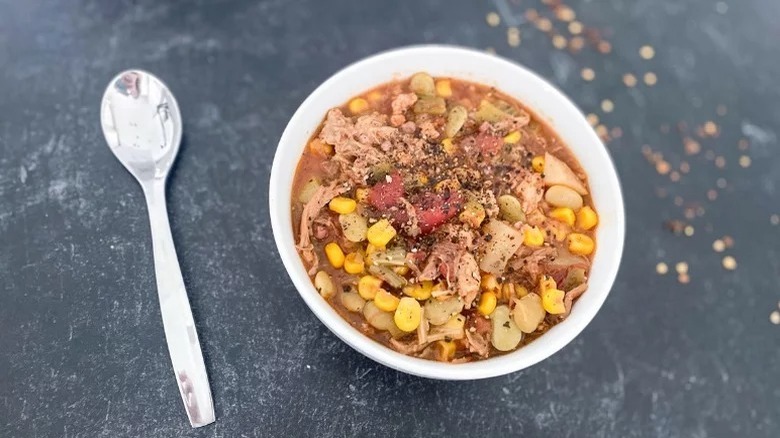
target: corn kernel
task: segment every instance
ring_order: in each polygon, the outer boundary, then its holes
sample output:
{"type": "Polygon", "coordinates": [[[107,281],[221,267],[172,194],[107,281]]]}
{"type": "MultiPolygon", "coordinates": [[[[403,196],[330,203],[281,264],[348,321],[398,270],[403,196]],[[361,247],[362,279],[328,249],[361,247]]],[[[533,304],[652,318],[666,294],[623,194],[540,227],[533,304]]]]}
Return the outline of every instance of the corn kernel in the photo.
{"type": "Polygon", "coordinates": [[[594,241],[588,236],[584,234],[577,233],[573,233],[568,236],[568,247],[569,251],[573,254],[580,255],[588,255],[592,253],[595,247],[594,241]]]}
{"type": "Polygon", "coordinates": [[[381,219],[370,227],[367,229],[367,239],[369,243],[377,247],[385,247],[397,234],[394,228],[387,219],[381,219]]]}
{"type": "Polygon", "coordinates": [[[451,154],[455,152],[455,148],[451,138],[445,138],[441,143],[442,148],[446,154],[451,154]]]}
{"type": "MultiPolygon", "coordinates": [[[[451,317],[442,327],[448,329],[463,330],[465,326],[466,317],[459,313],[451,317]]],[[[462,334],[460,337],[456,336],[453,336],[454,339],[458,339],[462,338],[462,334]]]]}
{"type": "Polygon", "coordinates": [[[408,332],[414,331],[420,325],[422,314],[422,307],[416,299],[409,297],[405,297],[400,299],[394,314],[394,321],[397,327],[403,331],[408,332]]]}
{"type": "Polygon", "coordinates": [[[515,144],[519,142],[521,138],[521,133],[518,131],[513,131],[506,135],[503,140],[505,144],[515,144]]]}
{"type": "Polygon", "coordinates": [[[436,81],[435,86],[437,94],[441,97],[450,97],[452,94],[451,84],[449,80],[445,79],[441,79],[443,80],[436,81]]]}
{"type": "Polygon", "coordinates": [[[515,290],[515,285],[511,283],[504,283],[501,287],[501,299],[506,300],[512,300],[510,299],[514,296],[515,290]]]}
{"type": "Polygon", "coordinates": [[[539,247],[543,245],[545,237],[545,233],[537,226],[532,227],[526,227],[524,233],[524,238],[523,242],[526,246],[533,247],[539,247]]]}
{"type": "Polygon", "coordinates": [[[483,292],[481,296],[480,301],[478,306],[478,310],[482,315],[487,316],[491,314],[495,310],[497,302],[497,298],[495,293],[491,292],[483,292]]]}
{"type": "Polygon", "coordinates": [[[403,276],[407,274],[408,274],[409,270],[410,270],[408,266],[397,266],[393,268],[393,271],[398,274],[403,276]]]}
{"type": "Polygon", "coordinates": [[[565,312],[565,306],[563,301],[565,294],[563,291],[556,289],[548,289],[542,292],[542,303],[545,310],[546,311],[551,314],[561,314],[565,312]]]}
{"type": "Polygon", "coordinates": [[[574,211],[570,208],[566,207],[559,207],[554,209],[550,213],[550,217],[559,221],[565,223],[570,226],[574,225],[576,218],[574,211]]]}
{"type": "Polygon", "coordinates": [[[329,144],[323,142],[319,139],[315,138],[309,144],[309,148],[311,152],[317,155],[324,156],[329,156],[333,154],[334,150],[333,146],[329,144]]]}
{"type": "Polygon", "coordinates": [[[373,101],[371,102],[376,102],[382,99],[383,95],[380,91],[374,90],[368,94],[368,100],[373,101]]]}
{"type": "Polygon", "coordinates": [[[427,185],[429,181],[429,180],[428,176],[424,173],[420,172],[417,176],[418,181],[420,185],[427,185]]]}
{"type": "Polygon", "coordinates": [[[363,203],[367,202],[369,190],[365,188],[357,188],[355,192],[355,196],[357,201],[363,203]]]}
{"type": "Polygon", "coordinates": [[[345,259],[344,253],[337,243],[331,242],[326,245],[324,249],[326,256],[331,264],[334,268],[339,269],[343,267],[345,259]]]}
{"type": "Polygon", "coordinates": [[[485,208],[478,202],[472,200],[466,202],[463,207],[463,211],[458,216],[460,221],[471,226],[473,228],[478,228],[484,220],[486,216],[485,208]]]}
{"type": "Polygon", "coordinates": [[[527,288],[526,287],[516,283],[515,288],[515,293],[518,297],[522,297],[526,296],[529,292],[527,288]]]}
{"type": "Polygon", "coordinates": [[[363,112],[368,109],[369,106],[367,101],[362,98],[356,98],[351,100],[348,105],[349,109],[352,114],[358,114],[363,112]]]}
{"type": "Polygon", "coordinates": [[[584,230],[589,230],[594,227],[598,224],[598,215],[592,208],[588,206],[583,206],[577,213],[577,226],[584,230]]]}
{"type": "Polygon", "coordinates": [[[344,197],[335,197],[330,201],[329,206],[330,210],[340,214],[348,214],[354,212],[356,208],[356,201],[352,199],[344,197]]]}
{"type": "Polygon", "coordinates": [[[391,312],[396,310],[400,302],[400,299],[389,292],[383,289],[379,289],[375,294],[374,299],[374,303],[379,309],[387,312],[391,312]]]}
{"type": "Polygon", "coordinates": [[[445,341],[441,340],[437,342],[437,346],[438,354],[437,358],[441,361],[448,361],[453,358],[456,351],[456,345],[454,341],[445,341]]]}
{"type": "Polygon", "coordinates": [[[362,254],[358,252],[354,252],[346,255],[344,262],[344,269],[347,273],[352,274],[359,274],[363,272],[364,268],[364,262],[362,254]]]}
{"type": "Polygon", "coordinates": [[[419,283],[412,285],[407,286],[403,288],[403,292],[407,295],[418,300],[426,300],[431,297],[431,293],[433,289],[433,281],[424,281],[419,283]]]}
{"type": "Polygon", "coordinates": [[[483,291],[492,291],[494,292],[501,288],[495,275],[491,274],[483,274],[481,277],[481,282],[480,284],[483,291]]]}
{"type": "Polygon", "coordinates": [[[360,296],[366,300],[373,300],[380,289],[383,281],[380,279],[371,275],[367,275],[360,278],[358,282],[358,292],[360,296]]]}
{"type": "Polygon", "coordinates": [[[543,173],[545,164],[545,160],[544,156],[537,156],[532,159],[532,167],[535,172],[539,173],[543,173]]]}
{"type": "Polygon", "coordinates": [[[380,251],[384,250],[384,247],[378,247],[369,243],[366,246],[365,255],[366,253],[365,262],[365,263],[369,265],[373,263],[372,260],[372,255],[379,251],[380,251]]]}
{"type": "Polygon", "coordinates": [[[543,275],[540,279],[540,285],[539,283],[540,291],[540,292],[544,292],[545,290],[552,289],[556,289],[557,285],[555,281],[552,277],[547,275],[543,275]]]}

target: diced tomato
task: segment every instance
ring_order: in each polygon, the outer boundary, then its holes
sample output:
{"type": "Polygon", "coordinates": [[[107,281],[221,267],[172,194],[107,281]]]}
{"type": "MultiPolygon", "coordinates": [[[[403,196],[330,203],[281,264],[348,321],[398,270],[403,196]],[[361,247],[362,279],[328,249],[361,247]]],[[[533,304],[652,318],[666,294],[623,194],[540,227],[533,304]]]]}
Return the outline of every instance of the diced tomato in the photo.
{"type": "Polygon", "coordinates": [[[500,149],[503,144],[503,139],[500,137],[492,135],[484,132],[477,135],[476,140],[477,145],[480,151],[484,154],[496,154],[500,149]]]}
{"type": "Polygon", "coordinates": [[[453,217],[460,211],[463,201],[462,195],[458,192],[449,192],[447,193],[426,193],[414,204],[420,230],[424,234],[430,233],[453,217]]]}
{"type": "Polygon", "coordinates": [[[369,204],[381,211],[383,211],[397,205],[404,192],[403,180],[399,172],[393,172],[387,180],[378,182],[370,189],[367,200],[369,204]]]}

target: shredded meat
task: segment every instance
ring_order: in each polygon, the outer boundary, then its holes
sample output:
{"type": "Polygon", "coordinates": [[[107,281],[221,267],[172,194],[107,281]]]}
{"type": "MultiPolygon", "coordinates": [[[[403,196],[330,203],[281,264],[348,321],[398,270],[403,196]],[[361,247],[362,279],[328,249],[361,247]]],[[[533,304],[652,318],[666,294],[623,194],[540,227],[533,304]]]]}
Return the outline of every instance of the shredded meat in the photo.
{"type": "Polygon", "coordinates": [[[343,173],[358,181],[364,181],[370,173],[371,167],[387,161],[387,157],[378,149],[371,146],[371,144],[380,144],[394,136],[396,132],[395,128],[384,126],[382,121],[384,116],[362,116],[354,125],[338,108],[329,111],[319,136],[322,141],[334,145],[335,153],[333,159],[340,164],[343,173]]]}
{"type": "MultiPolygon", "coordinates": [[[[389,152],[390,156],[394,163],[404,166],[412,167],[420,163],[424,163],[428,159],[428,155],[425,150],[425,141],[410,134],[401,134],[395,143],[395,147],[389,152]]],[[[404,126],[412,124],[412,133],[414,133],[414,126],[413,122],[408,122],[400,129],[404,132],[404,126]]]]}
{"type": "Polygon", "coordinates": [[[402,114],[404,113],[417,102],[418,98],[415,93],[405,93],[397,95],[392,101],[391,106],[393,114],[402,114]]]}
{"type": "Polygon", "coordinates": [[[463,252],[458,260],[457,271],[457,287],[458,293],[464,302],[464,307],[467,309],[471,308],[471,304],[479,293],[480,287],[479,267],[475,259],[471,253],[467,252],[463,252]]]}
{"type": "Polygon", "coordinates": [[[462,339],[464,336],[464,332],[462,328],[457,328],[442,326],[434,326],[428,333],[426,338],[428,342],[434,342],[439,340],[450,339],[462,339]]]}
{"type": "Polygon", "coordinates": [[[586,291],[588,287],[588,283],[583,283],[578,286],[567,292],[564,297],[564,303],[566,311],[562,316],[564,318],[570,314],[574,301],[586,291]]]}
{"type": "Polygon", "coordinates": [[[530,212],[526,214],[526,224],[533,226],[543,226],[547,222],[547,218],[541,210],[537,209],[530,212]]]}
{"type": "Polygon", "coordinates": [[[424,140],[429,141],[433,141],[439,138],[440,134],[434,123],[430,118],[424,117],[420,117],[421,120],[418,120],[418,126],[420,129],[420,134],[424,140]]]}
{"type": "Polygon", "coordinates": [[[518,131],[527,126],[531,119],[530,114],[525,111],[520,111],[518,116],[513,117],[493,123],[491,126],[492,131],[498,135],[505,135],[513,131],[518,131]]]}
{"type": "Polygon", "coordinates": [[[398,133],[397,129],[393,127],[387,126],[387,116],[374,113],[375,114],[361,116],[355,124],[355,136],[357,140],[364,144],[371,145],[378,145],[386,141],[392,141],[398,133]]]}
{"type": "Polygon", "coordinates": [[[415,123],[412,121],[406,121],[408,122],[403,122],[400,126],[400,128],[403,133],[410,134],[414,134],[417,128],[415,123]]]}
{"type": "Polygon", "coordinates": [[[313,234],[314,238],[321,241],[329,237],[334,229],[332,221],[329,218],[319,217],[313,221],[313,234]]]}
{"type": "Polygon", "coordinates": [[[324,123],[319,135],[320,140],[328,144],[335,145],[341,144],[354,137],[355,131],[354,125],[351,120],[344,116],[342,112],[338,109],[333,109],[328,112],[325,123],[324,123]]]}
{"type": "Polygon", "coordinates": [[[552,247],[546,247],[532,248],[525,246],[521,246],[518,250],[514,257],[510,260],[509,265],[515,273],[522,275],[532,284],[538,283],[539,278],[544,272],[545,263],[557,254],[557,250],[552,247]]]}
{"type": "Polygon", "coordinates": [[[524,212],[529,213],[540,208],[540,203],[542,202],[544,194],[544,184],[542,178],[538,173],[525,171],[521,178],[515,181],[513,188],[519,199],[524,212]]]}
{"type": "Polygon", "coordinates": [[[454,243],[447,241],[436,243],[433,248],[427,262],[420,275],[420,280],[436,280],[439,276],[443,276],[449,284],[454,277],[456,265],[458,261],[459,253],[458,247],[454,243]]]}
{"type": "Polygon", "coordinates": [[[468,343],[468,348],[470,352],[478,354],[483,357],[487,357],[489,352],[489,345],[488,340],[481,335],[475,332],[473,333],[468,330],[465,332],[468,343]]]}
{"type": "Polygon", "coordinates": [[[483,317],[477,314],[473,314],[468,317],[465,332],[469,351],[481,355],[479,356],[487,357],[489,353],[489,341],[492,329],[489,321],[483,317]]]}
{"type": "Polygon", "coordinates": [[[420,234],[420,228],[418,222],[418,220],[414,206],[405,199],[406,198],[400,197],[399,201],[403,209],[407,219],[405,223],[403,224],[407,234],[411,236],[416,236],[420,234]]]}
{"type": "Polygon", "coordinates": [[[377,164],[385,161],[385,155],[380,151],[372,147],[366,145],[354,140],[350,139],[335,145],[335,157],[337,160],[342,159],[346,159],[348,160],[354,158],[359,160],[363,160],[369,163],[377,164]]]}
{"type": "Polygon", "coordinates": [[[424,307],[421,311],[421,321],[417,328],[417,332],[418,344],[426,344],[433,341],[428,339],[429,325],[429,321],[425,318],[424,311],[424,307]]]}
{"type": "Polygon", "coordinates": [[[417,267],[417,262],[418,258],[417,258],[415,253],[407,253],[405,260],[405,265],[413,272],[415,276],[419,278],[422,272],[418,266],[417,267]]]}
{"type": "Polygon", "coordinates": [[[330,160],[322,162],[321,167],[325,175],[329,178],[336,178],[340,169],[340,166],[338,162],[333,160],[330,160]]]}
{"type": "Polygon", "coordinates": [[[336,181],[327,186],[320,186],[303,209],[301,217],[299,241],[297,247],[300,252],[303,259],[310,265],[309,274],[313,275],[317,272],[318,258],[311,242],[312,233],[311,226],[314,219],[318,216],[321,209],[333,198],[347,191],[348,187],[344,185],[339,185],[336,181]]]}
{"type": "Polygon", "coordinates": [[[435,346],[435,344],[428,344],[426,348],[421,351],[417,356],[419,358],[431,360],[436,360],[437,358],[437,354],[435,346]]]}
{"type": "Polygon", "coordinates": [[[544,268],[547,274],[553,277],[557,282],[561,282],[566,276],[570,269],[576,268],[585,269],[589,268],[589,260],[583,256],[574,255],[564,248],[559,248],[553,258],[547,260],[544,264],[544,268]]]}
{"type": "Polygon", "coordinates": [[[391,339],[390,343],[393,348],[400,353],[409,355],[417,353],[423,350],[429,344],[420,344],[414,339],[407,342],[403,342],[395,339],[391,339]]]}
{"type": "Polygon", "coordinates": [[[455,243],[460,247],[470,252],[476,249],[476,239],[474,230],[464,228],[462,225],[449,223],[445,225],[441,228],[441,234],[442,238],[451,242],[455,243]]]}

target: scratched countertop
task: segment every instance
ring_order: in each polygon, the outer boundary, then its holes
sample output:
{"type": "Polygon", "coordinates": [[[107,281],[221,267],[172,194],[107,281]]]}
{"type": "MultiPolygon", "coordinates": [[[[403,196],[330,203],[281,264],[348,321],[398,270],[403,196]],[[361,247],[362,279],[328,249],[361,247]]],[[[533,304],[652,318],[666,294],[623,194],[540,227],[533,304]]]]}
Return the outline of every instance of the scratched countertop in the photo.
{"type": "Polygon", "coordinates": [[[769,321],[780,300],[780,192],[780,85],[779,27],[780,3],[774,0],[624,0],[568,2],[582,26],[598,30],[612,50],[589,47],[573,54],[525,12],[532,7],[570,44],[569,26],[539,0],[379,2],[267,1],[178,2],[77,0],[72,2],[0,0],[0,437],[180,437],[328,436],[777,437],[780,431],[780,326],[769,321]],[[378,365],[343,344],[314,317],[297,294],[278,259],[266,209],[269,172],[277,140],[296,107],[324,79],[347,64],[381,50],[416,43],[449,43],[492,51],[530,67],[564,90],[587,113],[597,115],[624,186],[628,225],[624,260],[612,293],[597,317],[575,341],[546,361],[521,372],[481,381],[443,382],[412,377],[378,365]],[[99,102],[104,86],[119,70],[140,67],[162,76],[178,98],[185,123],[184,142],[168,188],[172,229],[210,377],[218,422],[191,431],[181,405],[164,340],[156,292],[148,222],[141,189],[110,153],[99,130],[99,102]],[[713,242],[726,239],[725,252],[713,251],[713,242]],[[733,257],[737,269],[724,269],[725,256],[733,257]],[[639,55],[645,44],[655,49],[653,57],[639,55]],[[628,88],[625,75],[632,73],[639,83],[628,88]]]}

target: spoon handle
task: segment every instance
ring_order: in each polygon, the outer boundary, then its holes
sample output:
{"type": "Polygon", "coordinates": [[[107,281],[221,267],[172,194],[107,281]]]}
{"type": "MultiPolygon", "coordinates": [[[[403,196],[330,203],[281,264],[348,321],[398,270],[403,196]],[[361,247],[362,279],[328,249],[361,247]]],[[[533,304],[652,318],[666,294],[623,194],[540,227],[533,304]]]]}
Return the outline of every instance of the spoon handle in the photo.
{"type": "Polygon", "coordinates": [[[206,370],[196,330],[171,233],[166,206],[165,191],[165,179],[155,179],[143,185],[151,224],[156,280],[166,340],[181,396],[192,427],[199,427],[215,422],[213,403],[206,370]]]}

